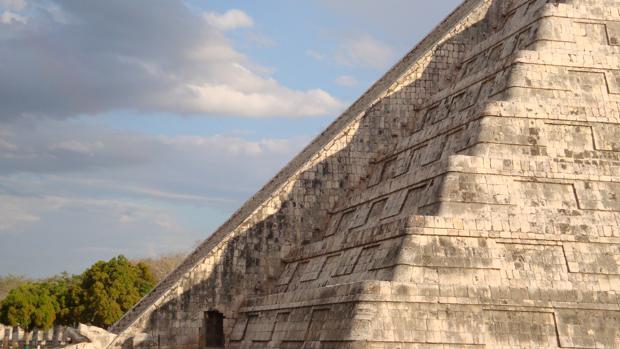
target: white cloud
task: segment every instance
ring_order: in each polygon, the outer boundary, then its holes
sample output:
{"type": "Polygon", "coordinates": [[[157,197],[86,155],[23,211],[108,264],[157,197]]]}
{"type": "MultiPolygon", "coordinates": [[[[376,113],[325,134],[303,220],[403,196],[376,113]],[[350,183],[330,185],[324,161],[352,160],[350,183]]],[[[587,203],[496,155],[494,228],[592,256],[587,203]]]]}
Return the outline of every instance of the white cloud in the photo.
{"type": "Polygon", "coordinates": [[[347,75],[343,75],[336,78],[335,83],[338,85],[348,87],[355,86],[358,84],[358,80],[355,77],[347,75]]]}
{"type": "Polygon", "coordinates": [[[19,23],[25,24],[27,21],[26,17],[20,15],[15,13],[8,10],[6,10],[0,14],[0,23],[6,24],[19,23]]]}
{"type": "Polygon", "coordinates": [[[308,139],[245,139],[240,135],[168,136],[119,131],[80,120],[66,120],[23,118],[9,122],[0,121],[0,138],[12,146],[10,151],[0,150],[0,266],[12,272],[43,276],[59,272],[68,267],[74,273],[98,259],[106,259],[121,253],[136,257],[150,253],[191,249],[194,242],[205,238],[235,209],[301,149],[308,139]],[[14,263],[13,250],[38,249],[57,251],[62,248],[66,253],[60,254],[38,253],[31,266],[14,263]]]}
{"type": "Polygon", "coordinates": [[[405,45],[396,49],[400,50],[408,50],[448,14],[458,6],[463,0],[420,1],[411,0],[318,0],[324,11],[336,16],[346,22],[347,32],[384,33],[396,42],[400,42],[405,45]]]}
{"type": "Polygon", "coordinates": [[[276,115],[310,116],[323,115],[343,109],[344,104],[321,89],[312,90],[304,92],[287,90],[279,87],[270,90],[263,90],[245,91],[221,84],[216,85],[210,84],[188,85],[180,92],[191,94],[196,97],[180,106],[175,98],[166,101],[171,104],[161,106],[170,109],[174,109],[189,113],[196,113],[202,110],[208,110],[212,113],[228,114],[251,117],[266,117],[276,115]]]}
{"type": "Polygon", "coordinates": [[[159,209],[155,209],[149,206],[136,204],[117,200],[83,198],[79,197],[44,195],[29,196],[4,194],[0,193],[0,233],[7,233],[17,231],[28,225],[41,221],[41,217],[51,212],[58,212],[76,209],[99,210],[103,209],[112,212],[114,216],[121,220],[127,216],[133,216],[135,222],[138,218],[153,220],[160,216],[164,216],[167,214],[159,209]]]}
{"type": "Polygon", "coordinates": [[[155,188],[148,187],[137,184],[125,184],[113,181],[102,179],[95,179],[91,178],[85,179],[73,176],[48,176],[47,180],[55,184],[70,185],[76,186],[85,189],[89,189],[106,190],[110,192],[114,192],[132,195],[133,196],[155,200],[177,202],[183,202],[202,205],[211,204],[233,204],[237,202],[230,199],[212,196],[196,195],[188,193],[182,193],[166,191],[155,188]]]}
{"type": "Polygon", "coordinates": [[[369,35],[364,35],[356,38],[349,39],[342,43],[340,48],[336,53],[334,58],[337,63],[350,66],[357,66],[373,68],[384,68],[391,63],[394,58],[394,50],[388,45],[376,39],[369,35]]]}
{"type": "Polygon", "coordinates": [[[0,193],[0,254],[3,270],[40,277],[49,276],[64,270],[76,274],[98,259],[108,259],[119,254],[124,254],[131,258],[143,256],[150,253],[156,254],[168,251],[188,249],[200,234],[184,226],[175,215],[174,210],[151,203],[139,203],[113,199],[86,198],[78,196],[39,195],[29,196],[0,193]],[[30,258],[32,263],[28,264],[19,261],[19,254],[24,250],[34,250],[38,252],[30,258]],[[57,254],[60,249],[63,253],[57,254]]]}
{"type": "Polygon", "coordinates": [[[326,55],[321,53],[317,51],[312,49],[308,49],[306,52],[307,55],[312,58],[318,61],[321,61],[325,59],[326,57],[326,55]]]}
{"type": "Polygon", "coordinates": [[[271,48],[276,46],[277,45],[275,41],[271,38],[262,34],[254,32],[246,32],[244,36],[247,41],[261,48],[271,48]]]}
{"type": "Polygon", "coordinates": [[[322,53],[313,49],[307,49],[306,55],[318,61],[323,61],[328,60],[339,64],[353,67],[372,68],[384,68],[391,63],[395,56],[395,52],[393,48],[369,35],[365,34],[357,36],[343,39],[338,48],[333,52],[329,54],[322,53]]]}
{"type": "Polygon", "coordinates": [[[24,0],[0,0],[0,8],[10,9],[14,10],[19,11],[23,10],[26,6],[26,1],[24,0]]]}
{"type": "Polygon", "coordinates": [[[216,28],[222,31],[227,31],[236,29],[241,28],[250,28],[254,26],[254,22],[252,18],[244,12],[240,10],[236,9],[232,9],[222,14],[213,12],[206,12],[204,16],[208,23],[212,25],[216,28]]]}
{"type": "Polygon", "coordinates": [[[17,146],[14,144],[6,140],[0,138],[0,150],[8,151],[12,151],[17,150],[17,146]]]}
{"type": "Polygon", "coordinates": [[[104,146],[100,141],[94,142],[83,141],[69,140],[58,143],[50,145],[50,149],[55,150],[61,150],[73,152],[82,154],[92,156],[94,155],[96,151],[101,150],[104,146]]]}
{"type": "Polygon", "coordinates": [[[40,217],[35,213],[28,209],[30,203],[27,199],[13,196],[0,195],[0,234],[4,232],[5,233],[18,226],[34,222],[39,221],[40,217]]]}
{"type": "Polygon", "coordinates": [[[300,90],[288,88],[271,77],[272,69],[260,66],[237,50],[225,35],[224,30],[252,26],[253,20],[241,11],[231,10],[223,14],[211,13],[203,16],[193,12],[180,1],[154,0],[133,0],[130,7],[125,0],[107,0],[95,6],[86,6],[81,2],[52,2],[50,6],[39,10],[51,13],[29,17],[25,26],[33,30],[15,31],[13,37],[8,33],[11,44],[5,45],[0,34],[0,82],[0,118],[14,118],[24,115],[45,115],[49,117],[65,118],[77,115],[98,114],[120,109],[127,110],[256,117],[304,117],[336,114],[344,108],[343,103],[321,89],[300,90]],[[69,18],[71,26],[49,18],[69,18]],[[101,16],[114,17],[115,21],[100,21],[101,16]],[[64,62],[53,69],[49,69],[50,62],[64,62]],[[37,45],[32,42],[48,42],[48,45],[37,45]]]}
{"type": "MultiPolygon", "coordinates": [[[[9,176],[30,173],[45,179],[45,183],[64,190],[83,192],[95,191],[155,200],[230,207],[239,201],[238,192],[248,195],[284,165],[309,139],[266,139],[250,140],[237,136],[220,135],[202,136],[159,136],[128,132],[121,132],[99,126],[89,125],[74,121],[24,119],[10,123],[0,123],[0,138],[10,145],[11,150],[0,151],[0,175],[9,176]],[[226,194],[229,187],[235,194],[226,194]]],[[[31,183],[22,190],[38,192],[48,192],[44,183],[41,188],[31,183]]],[[[0,193],[4,184],[8,185],[6,177],[0,181],[0,193]]],[[[10,188],[16,188],[18,183],[11,183],[10,188]]]]}

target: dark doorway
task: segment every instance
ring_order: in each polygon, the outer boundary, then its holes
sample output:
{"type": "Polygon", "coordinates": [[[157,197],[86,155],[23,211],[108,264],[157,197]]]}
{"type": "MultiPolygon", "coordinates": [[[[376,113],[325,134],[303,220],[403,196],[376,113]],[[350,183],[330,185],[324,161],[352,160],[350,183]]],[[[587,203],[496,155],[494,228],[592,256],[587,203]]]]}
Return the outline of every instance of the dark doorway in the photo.
{"type": "Polygon", "coordinates": [[[224,338],[224,333],[223,322],[224,318],[223,314],[218,311],[207,311],[205,314],[205,344],[206,348],[224,348],[225,341],[224,338]]]}

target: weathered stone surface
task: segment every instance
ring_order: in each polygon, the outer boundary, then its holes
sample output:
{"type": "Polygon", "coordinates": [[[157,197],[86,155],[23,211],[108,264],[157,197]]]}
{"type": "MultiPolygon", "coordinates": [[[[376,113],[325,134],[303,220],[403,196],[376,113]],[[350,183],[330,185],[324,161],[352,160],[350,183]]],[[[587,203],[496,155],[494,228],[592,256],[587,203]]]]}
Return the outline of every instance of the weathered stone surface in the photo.
{"type": "Polygon", "coordinates": [[[234,215],[148,296],[111,328],[120,335],[112,346],[170,348],[387,348],[620,348],[620,72],[620,0],[467,0],[234,215]]]}
{"type": "Polygon", "coordinates": [[[77,344],[71,345],[64,348],[71,349],[104,349],[108,347],[116,337],[116,334],[111,333],[101,328],[80,324],[77,330],[72,330],[71,336],[80,340],[74,340],[74,342],[81,342],[77,344]]]}

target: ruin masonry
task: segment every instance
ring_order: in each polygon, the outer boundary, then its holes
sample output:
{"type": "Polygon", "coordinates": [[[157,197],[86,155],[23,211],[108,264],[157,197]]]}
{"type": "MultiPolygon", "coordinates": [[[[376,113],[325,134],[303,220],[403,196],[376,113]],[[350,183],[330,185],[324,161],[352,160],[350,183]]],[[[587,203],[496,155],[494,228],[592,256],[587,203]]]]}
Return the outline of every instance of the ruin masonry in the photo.
{"type": "Polygon", "coordinates": [[[620,348],[620,55],[620,0],[466,0],[189,256],[186,261],[110,329],[119,334],[112,347],[137,348],[366,348],[370,349],[573,348],[620,348]]]}

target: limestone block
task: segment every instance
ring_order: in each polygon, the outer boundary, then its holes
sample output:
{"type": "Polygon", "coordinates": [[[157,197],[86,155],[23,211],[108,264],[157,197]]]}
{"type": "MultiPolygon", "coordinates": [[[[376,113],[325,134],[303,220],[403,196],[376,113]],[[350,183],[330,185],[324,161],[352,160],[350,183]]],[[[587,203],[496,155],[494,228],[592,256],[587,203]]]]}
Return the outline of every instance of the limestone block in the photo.
{"type": "Polygon", "coordinates": [[[575,191],[578,198],[580,207],[587,210],[619,211],[620,211],[620,183],[610,182],[577,182],[575,185],[575,191]]]}
{"type": "Polygon", "coordinates": [[[508,347],[518,342],[522,346],[548,348],[557,347],[558,343],[554,316],[554,312],[544,312],[540,311],[523,312],[507,310],[487,310],[484,312],[486,332],[489,333],[485,344],[490,347],[508,347]]]}
{"type": "Polygon", "coordinates": [[[608,274],[620,275],[620,244],[595,244],[573,243],[564,244],[564,249],[568,266],[570,272],[575,273],[608,274]]]}
{"type": "Polygon", "coordinates": [[[562,310],[557,312],[557,323],[559,340],[562,347],[595,348],[615,348],[620,346],[620,316],[620,312],[616,311],[588,310],[562,310]]]}
{"type": "Polygon", "coordinates": [[[107,348],[110,343],[118,336],[105,330],[94,326],[89,326],[82,324],[80,324],[74,336],[79,336],[85,338],[87,342],[68,346],[65,348],[72,349],[103,349],[107,348]]]}

